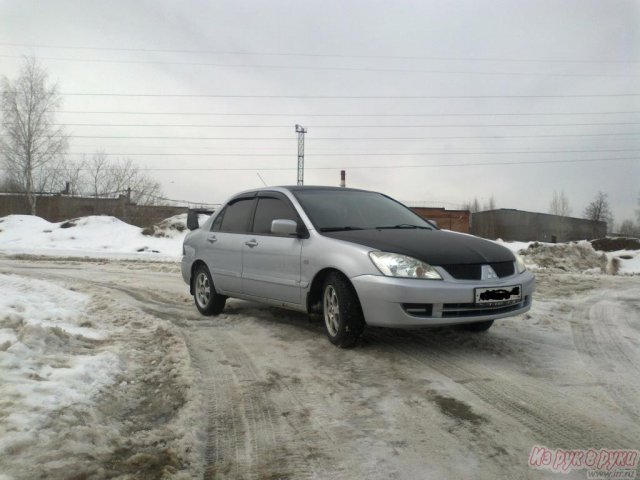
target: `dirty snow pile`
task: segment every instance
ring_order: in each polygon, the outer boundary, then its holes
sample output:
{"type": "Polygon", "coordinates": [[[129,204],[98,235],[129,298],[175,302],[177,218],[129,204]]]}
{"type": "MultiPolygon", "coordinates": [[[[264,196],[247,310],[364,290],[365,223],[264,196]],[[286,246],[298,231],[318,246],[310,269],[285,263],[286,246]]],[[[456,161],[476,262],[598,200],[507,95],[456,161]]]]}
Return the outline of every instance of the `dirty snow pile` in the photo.
{"type": "Polygon", "coordinates": [[[611,251],[602,251],[593,247],[601,245],[595,241],[593,242],[584,241],[556,244],[537,242],[505,242],[499,239],[497,242],[522,256],[526,265],[533,270],[542,269],[557,273],[582,273],[591,274],[604,273],[614,275],[640,275],[640,249],[631,250],[627,249],[611,251]]]}
{"type": "Polygon", "coordinates": [[[130,225],[114,217],[108,216],[89,216],[58,223],[51,223],[39,217],[24,215],[10,215],[0,219],[0,252],[10,254],[54,255],[59,256],[86,256],[104,258],[146,258],[156,260],[174,261],[179,259],[182,251],[182,243],[187,232],[184,226],[184,219],[173,217],[150,229],[144,229],[130,225]]]}
{"type": "Polygon", "coordinates": [[[179,331],[168,321],[156,318],[99,289],[86,285],[88,293],[81,293],[47,282],[10,274],[0,274],[0,480],[88,478],[191,478],[191,472],[199,472],[201,440],[197,438],[200,404],[192,387],[194,376],[187,347],[179,331]]]}
{"type": "Polygon", "coordinates": [[[610,269],[617,274],[628,275],[640,274],[640,239],[627,237],[611,237],[609,238],[599,239],[591,241],[592,245],[598,250],[604,251],[609,259],[610,269]]]}
{"type": "Polygon", "coordinates": [[[104,338],[106,332],[86,318],[85,312],[90,297],[42,281],[32,280],[17,276],[0,274],[0,402],[2,409],[0,416],[0,457],[10,461],[39,445],[63,441],[82,451],[87,448],[84,444],[92,441],[91,428],[79,424],[79,419],[88,417],[87,406],[92,402],[92,398],[100,388],[111,383],[118,370],[118,357],[112,352],[92,349],[104,338]],[[74,426],[68,430],[67,438],[58,438],[59,429],[74,426]]]}
{"type": "Polygon", "coordinates": [[[545,244],[533,243],[525,250],[520,252],[523,257],[533,264],[545,269],[576,273],[605,273],[607,266],[607,258],[604,253],[595,251],[589,242],[583,241],[583,242],[560,244],[545,244]]]}
{"type": "MultiPolygon", "coordinates": [[[[187,231],[187,214],[185,213],[170,217],[162,221],[157,224],[142,230],[143,235],[149,235],[162,238],[178,238],[183,239],[187,231]]],[[[200,214],[198,216],[200,226],[209,218],[209,215],[200,214]]]]}

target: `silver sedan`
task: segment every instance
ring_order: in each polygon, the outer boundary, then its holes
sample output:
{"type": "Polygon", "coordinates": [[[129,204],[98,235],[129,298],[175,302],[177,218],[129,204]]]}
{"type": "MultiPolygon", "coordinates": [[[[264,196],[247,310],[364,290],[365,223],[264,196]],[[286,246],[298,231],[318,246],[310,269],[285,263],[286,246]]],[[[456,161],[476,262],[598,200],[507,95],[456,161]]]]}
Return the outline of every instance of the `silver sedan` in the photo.
{"type": "Polygon", "coordinates": [[[356,345],[366,325],[387,327],[412,328],[461,324],[471,331],[483,331],[490,328],[494,320],[527,312],[531,306],[535,279],[519,258],[503,246],[474,236],[441,230],[400,203],[380,193],[346,188],[295,186],[265,188],[236,194],[199,227],[195,213],[189,219],[190,232],[184,240],[182,273],[199,311],[205,315],[216,315],[222,311],[228,296],[323,315],[328,339],[340,348],[356,345]]]}

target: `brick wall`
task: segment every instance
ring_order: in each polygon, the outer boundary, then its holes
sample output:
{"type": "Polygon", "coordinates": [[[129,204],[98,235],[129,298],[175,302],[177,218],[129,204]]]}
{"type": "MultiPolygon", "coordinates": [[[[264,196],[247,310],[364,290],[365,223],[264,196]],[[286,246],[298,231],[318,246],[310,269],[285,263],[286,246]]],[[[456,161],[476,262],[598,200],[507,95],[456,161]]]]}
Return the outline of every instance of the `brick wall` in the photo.
{"type": "Polygon", "coordinates": [[[470,233],[470,212],[466,210],[447,210],[443,208],[413,207],[412,210],[423,218],[436,221],[439,228],[465,233],[470,233]]]}

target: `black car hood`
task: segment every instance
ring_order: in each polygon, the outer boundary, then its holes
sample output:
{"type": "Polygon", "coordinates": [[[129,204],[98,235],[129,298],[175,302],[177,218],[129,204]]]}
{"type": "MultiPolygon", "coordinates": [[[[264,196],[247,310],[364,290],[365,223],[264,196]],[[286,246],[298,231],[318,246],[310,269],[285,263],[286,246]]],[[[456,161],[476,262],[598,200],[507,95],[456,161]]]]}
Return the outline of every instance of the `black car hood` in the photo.
{"type": "Polygon", "coordinates": [[[499,262],[514,261],[515,257],[508,249],[493,242],[469,235],[439,230],[411,229],[372,229],[370,230],[357,230],[330,232],[320,232],[325,236],[366,246],[382,251],[403,254],[420,260],[432,265],[481,264],[499,262]]]}

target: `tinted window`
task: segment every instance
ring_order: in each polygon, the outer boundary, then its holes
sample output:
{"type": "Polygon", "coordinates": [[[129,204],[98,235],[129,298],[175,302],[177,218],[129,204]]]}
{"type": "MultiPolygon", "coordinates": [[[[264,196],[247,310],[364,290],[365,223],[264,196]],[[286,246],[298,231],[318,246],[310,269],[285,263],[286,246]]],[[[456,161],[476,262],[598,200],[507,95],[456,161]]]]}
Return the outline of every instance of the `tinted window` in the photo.
{"type": "Polygon", "coordinates": [[[291,205],[283,199],[261,197],[258,201],[254,220],[253,233],[268,234],[271,232],[271,224],[274,219],[283,219],[292,220],[298,222],[297,214],[291,205]]]}
{"type": "Polygon", "coordinates": [[[317,229],[336,229],[348,227],[352,228],[371,229],[379,227],[392,227],[398,225],[413,225],[425,228],[433,228],[433,226],[403,205],[381,194],[373,192],[329,190],[302,190],[293,192],[317,229]]]}
{"type": "Polygon", "coordinates": [[[249,220],[253,205],[254,199],[252,198],[245,199],[242,199],[229,204],[225,208],[225,212],[222,221],[220,231],[225,232],[243,233],[247,231],[249,220]]]}
{"type": "Polygon", "coordinates": [[[211,227],[211,231],[220,231],[223,218],[224,218],[225,213],[225,209],[223,209],[213,222],[211,227]]]}

